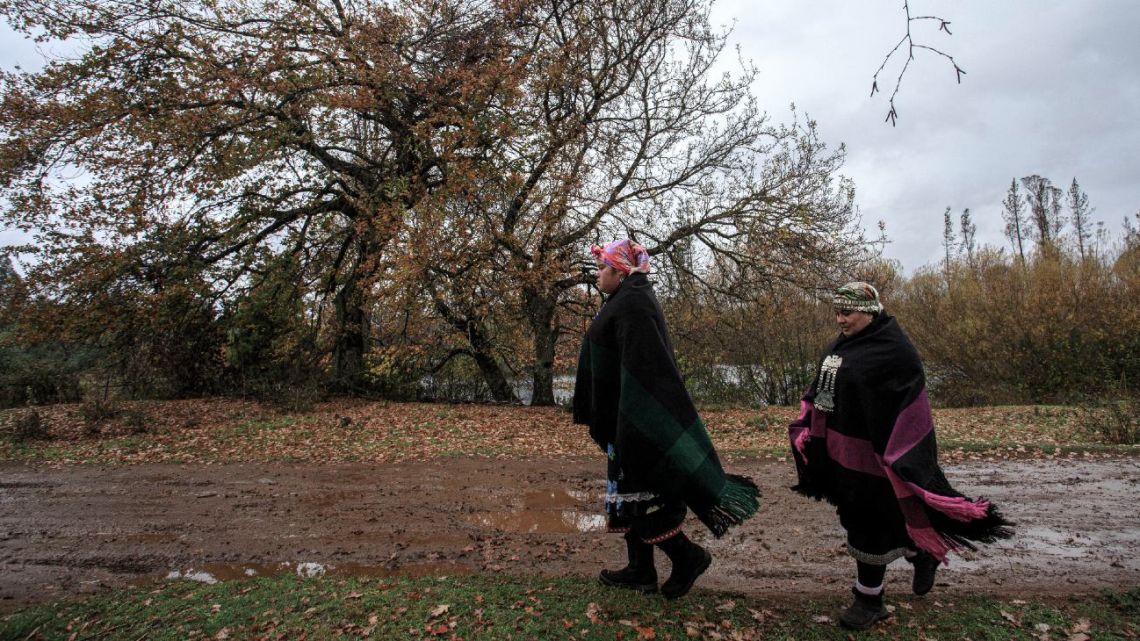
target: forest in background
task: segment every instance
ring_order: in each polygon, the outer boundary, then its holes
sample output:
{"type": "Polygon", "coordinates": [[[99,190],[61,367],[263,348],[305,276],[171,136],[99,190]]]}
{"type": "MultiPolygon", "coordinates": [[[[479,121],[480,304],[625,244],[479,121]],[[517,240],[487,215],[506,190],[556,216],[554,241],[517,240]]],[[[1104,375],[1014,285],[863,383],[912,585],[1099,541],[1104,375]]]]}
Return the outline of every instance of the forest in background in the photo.
{"type": "Polygon", "coordinates": [[[684,372],[699,402],[750,405],[793,403],[810,380],[819,351],[834,333],[827,291],[855,277],[876,283],[926,359],[935,401],[942,404],[1071,402],[1136,396],[1137,233],[1129,219],[1119,236],[1089,223],[1090,203],[1074,179],[1067,192],[1038,175],[1013,180],[1004,207],[1010,248],[977,247],[969,211],[945,216],[945,259],[908,277],[880,257],[885,237],[867,238],[854,200],[855,186],[841,174],[845,150],[827,148],[810,119],[762,112],[749,89],[756,70],[745,64],[730,75],[715,73],[727,36],[709,25],[709,3],[701,0],[558,0],[314,3],[282,8],[273,2],[181,1],[78,3],[68,0],[11,0],[0,5],[9,23],[47,40],[81,36],[88,47],[39,71],[0,74],[0,191],[4,225],[28,233],[28,244],[7,248],[0,301],[0,399],[6,407],[67,401],[235,396],[302,406],[330,396],[555,404],[555,383],[572,372],[581,335],[601,301],[594,291],[589,245],[629,236],[648,247],[684,372]]]}

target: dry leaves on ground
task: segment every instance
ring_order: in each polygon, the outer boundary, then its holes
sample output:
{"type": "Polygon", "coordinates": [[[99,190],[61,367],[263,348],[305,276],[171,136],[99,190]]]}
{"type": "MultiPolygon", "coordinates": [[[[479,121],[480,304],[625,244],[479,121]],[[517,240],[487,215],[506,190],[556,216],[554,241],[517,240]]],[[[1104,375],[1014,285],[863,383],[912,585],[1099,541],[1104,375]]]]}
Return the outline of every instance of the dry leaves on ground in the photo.
{"type": "MultiPolygon", "coordinates": [[[[13,460],[111,463],[281,461],[312,462],[390,462],[455,456],[522,457],[597,455],[585,427],[573,424],[565,408],[372,402],[339,400],[317,405],[309,412],[286,413],[249,401],[206,399],[202,400],[123,402],[121,415],[93,424],[83,418],[80,404],[35,407],[50,438],[0,447],[0,455],[13,460]]],[[[968,458],[1013,458],[1058,456],[1061,446],[1090,444],[1079,410],[1068,408],[992,407],[984,408],[935,410],[935,422],[943,458],[952,461],[968,458]]],[[[796,408],[772,407],[760,409],[707,410],[700,413],[722,456],[758,456],[780,459],[787,456],[786,425],[795,418],[796,408]]],[[[0,432],[10,425],[31,408],[0,412],[0,432]]]]}

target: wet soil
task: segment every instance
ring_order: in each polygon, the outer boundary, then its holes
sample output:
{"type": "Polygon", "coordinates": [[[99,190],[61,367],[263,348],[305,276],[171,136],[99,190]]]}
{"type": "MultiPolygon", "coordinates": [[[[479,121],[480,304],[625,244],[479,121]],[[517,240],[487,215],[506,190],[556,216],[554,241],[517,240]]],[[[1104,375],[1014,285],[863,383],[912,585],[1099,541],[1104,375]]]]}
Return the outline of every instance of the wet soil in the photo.
{"type": "MultiPolygon", "coordinates": [[[[304,575],[457,575],[485,573],[594,576],[602,567],[623,565],[625,549],[619,536],[605,533],[599,510],[603,486],[601,460],[576,458],[516,460],[465,458],[387,465],[240,464],[34,467],[0,462],[0,611],[121,586],[167,580],[227,580],[286,572],[304,575]]],[[[947,593],[1043,596],[1140,587],[1140,459],[1027,461],[961,464],[948,467],[947,474],[961,491],[993,499],[1018,526],[1016,537],[953,561],[938,573],[937,589],[947,593]]],[[[764,490],[762,514],[716,541],[693,519],[687,532],[712,552],[715,563],[698,584],[698,589],[762,595],[830,594],[848,589],[854,571],[832,508],[791,493],[794,473],[790,464],[746,459],[730,464],[731,471],[753,476],[764,490]]],[[[890,590],[905,591],[909,584],[909,565],[897,561],[887,571],[890,590]]],[[[659,571],[667,576],[667,562],[660,556],[659,571]]]]}

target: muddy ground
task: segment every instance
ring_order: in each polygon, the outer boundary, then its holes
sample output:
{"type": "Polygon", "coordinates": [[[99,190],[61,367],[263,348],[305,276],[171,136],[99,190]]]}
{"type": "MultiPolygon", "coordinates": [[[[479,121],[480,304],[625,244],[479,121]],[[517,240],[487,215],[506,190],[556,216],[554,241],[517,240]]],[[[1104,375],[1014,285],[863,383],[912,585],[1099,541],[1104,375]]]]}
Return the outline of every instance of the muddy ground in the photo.
{"type": "MultiPolygon", "coordinates": [[[[505,460],[459,458],[429,462],[383,465],[245,464],[33,467],[0,462],[0,610],[118,587],[167,580],[222,580],[276,573],[347,575],[451,575],[485,573],[593,576],[602,567],[622,565],[624,547],[619,537],[604,533],[597,510],[603,488],[600,460],[580,458],[505,460]]],[[[1020,526],[1015,539],[990,547],[939,572],[937,589],[949,594],[977,591],[999,595],[1060,595],[1140,586],[1140,459],[1032,461],[962,464],[948,467],[948,475],[963,492],[990,497],[1020,526]]],[[[756,479],[765,493],[761,515],[716,541],[694,520],[688,532],[711,550],[715,562],[698,589],[763,595],[830,594],[846,590],[854,572],[832,509],[789,492],[794,472],[788,463],[740,460],[729,467],[756,479]]],[[[888,570],[888,589],[906,591],[909,566],[899,561],[888,570]]]]}

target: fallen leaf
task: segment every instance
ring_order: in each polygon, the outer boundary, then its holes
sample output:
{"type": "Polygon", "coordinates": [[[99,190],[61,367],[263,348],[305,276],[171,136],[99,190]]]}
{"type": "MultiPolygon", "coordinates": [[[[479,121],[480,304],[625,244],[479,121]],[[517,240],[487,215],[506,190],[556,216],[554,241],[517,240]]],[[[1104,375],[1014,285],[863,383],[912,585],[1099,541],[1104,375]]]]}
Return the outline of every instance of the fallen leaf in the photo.
{"type": "Polygon", "coordinates": [[[773,613],[767,610],[763,610],[759,611],[751,608],[748,610],[754,620],[759,623],[763,623],[769,618],[773,616],[773,613]]]}
{"type": "Polygon", "coordinates": [[[448,604],[441,604],[435,608],[430,611],[429,616],[432,618],[437,618],[445,614],[449,611],[450,605],[448,604]]]}

